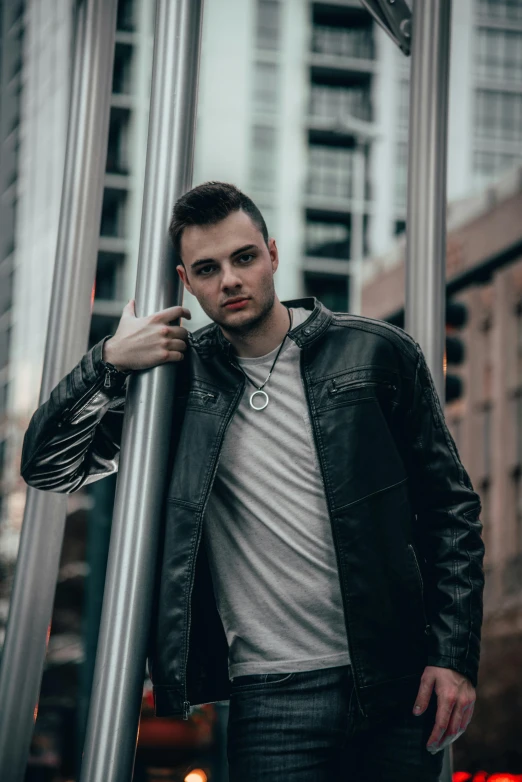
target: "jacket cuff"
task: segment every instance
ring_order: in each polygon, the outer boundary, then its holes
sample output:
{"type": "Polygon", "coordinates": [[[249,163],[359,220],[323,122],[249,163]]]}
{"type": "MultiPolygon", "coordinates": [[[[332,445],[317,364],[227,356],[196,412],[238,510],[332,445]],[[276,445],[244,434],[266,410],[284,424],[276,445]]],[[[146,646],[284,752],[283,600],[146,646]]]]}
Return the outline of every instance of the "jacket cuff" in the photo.
{"type": "Polygon", "coordinates": [[[87,355],[90,359],[88,370],[92,372],[95,378],[105,376],[104,389],[109,394],[113,391],[120,392],[127,377],[132,374],[132,370],[126,371],[119,370],[112,364],[103,360],[103,349],[105,342],[114,335],[109,334],[93,346],[87,355]]]}
{"type": "Polygon", "coordinates": [[[474,688],[477,688],[478,672],[478,666],[469,664],[469,661],[465,661],[442,655],[440,656],[429,656],[426,665],[452,669],[465,676],[470,680],[474,688]]]}

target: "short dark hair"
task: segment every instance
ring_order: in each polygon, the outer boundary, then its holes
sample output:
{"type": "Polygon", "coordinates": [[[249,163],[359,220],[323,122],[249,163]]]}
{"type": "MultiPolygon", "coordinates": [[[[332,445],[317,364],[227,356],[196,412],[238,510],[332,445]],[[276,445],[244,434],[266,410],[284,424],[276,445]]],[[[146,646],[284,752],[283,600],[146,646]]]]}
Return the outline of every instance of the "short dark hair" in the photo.
{"type": "Polygon", "coordinates": [[[194,188],[180,197],[175,203],[169,228],[169,234],[173,243],[177,260],[183,263],[180,251],[182,231],[189,225],[210,225],[215,224],[226,218],[232,213],[240,210],[248,214],[263,236],[265,242],[268,246],[269,235],[265,221],[259,209],[249,197],[232,184],[221,182],[209,181],[194,188]]]}

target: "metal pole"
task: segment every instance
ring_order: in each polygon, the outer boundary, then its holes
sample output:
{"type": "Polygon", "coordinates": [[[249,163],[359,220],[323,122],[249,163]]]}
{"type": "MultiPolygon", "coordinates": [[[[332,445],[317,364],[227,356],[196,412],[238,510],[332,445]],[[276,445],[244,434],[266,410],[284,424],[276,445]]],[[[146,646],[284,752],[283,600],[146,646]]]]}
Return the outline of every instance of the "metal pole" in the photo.
{"type": "Polygon", "coordinates": [[[353,151],[352,176],[352,198],[350,244],[350,293],[349,297],[350,301],[349,311],[354,314],[361,314],[362,284],[362,267],[364,252],[364,235],[365,185],[365,145],[360,139],[356,139],[356,143],[353,151]]]}
{"type": "Polygon", "coordinates": [[[407,215],[406,278],[406,302],[405,321],[406,329],[421,345],[440,397],[444,399],[443,365],[445,308],[446,201],[447,133],[451,0],[423,0],[413,4],[413,23],[410,101],[410,132],[407,215]]]}
{"type": "MultiPolygon", "coordinates": [[[[446,204],[447,136],[451,5],[451,0],[416,0],[413,5],[413,23],[410,104],[410,144],[408,177],[405,328],[419,343],[426,357],[440,400],[444,402],[444,375],[443,371],[445,308],[446,204]]],[[[445,753],[441,782],[451,782],[451,756],[448,748],[445,753]]]]}
{"type": "MultiPolygon", "coordinates": [[[[131,376],[128,389],[101,624],[81,777],[81,782],[123,782],[132,778],[144,676],[161,510],[166,485],[175,366],[169,363],[131,376]]],[[[173,202],[191,185],[195,128],[197,83],[201,30],[201,0],[157,0],[155,39],[144,201],[136,292],[137,311],[141,317],[181,302],[181,295],[167,238],[167,229],[173,202]]]]}
{"type": "MultiPolygon", "coordinates": [[[[52,389],[85,353],[91,315],[91,292],[94,285],[108,133],[117,0],[84,0],[78,10],[70,108],[70,115],[54,276],[40,398],[40,405],[48,398],[52,389]]],[[[35,720],[53,604],[63,537],[66,508],[64,496],[29,488],[27,497],[0,673],[0,779],[4,782],[19,782],[23,777],[35,720]]]]}

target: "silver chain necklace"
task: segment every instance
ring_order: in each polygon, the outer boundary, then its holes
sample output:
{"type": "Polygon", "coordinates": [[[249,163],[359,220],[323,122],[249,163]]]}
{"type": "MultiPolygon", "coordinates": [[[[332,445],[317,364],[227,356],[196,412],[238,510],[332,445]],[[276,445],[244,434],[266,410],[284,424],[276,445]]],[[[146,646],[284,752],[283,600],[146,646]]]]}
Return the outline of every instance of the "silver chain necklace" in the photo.
{"type": "Polygon", "coordinates": [[[289,328],[282,342],[276,355],[268,375],[266,379],[261,386],[257,386],[238,363],[235,364],[245,376],[247,379],[256,389],[250,396],[249,401],[251,408],[256,411],[262,411],[267,407],[269,400],[269,396],[263,389],[268,382],[271,376],[278,358],[280,354],[289,332],[292,327],[292,318],[290,310],[288,309],[290,324],[289,328]],[[259,396],[260,405],[256,405],[254,401],[259,396]]]}

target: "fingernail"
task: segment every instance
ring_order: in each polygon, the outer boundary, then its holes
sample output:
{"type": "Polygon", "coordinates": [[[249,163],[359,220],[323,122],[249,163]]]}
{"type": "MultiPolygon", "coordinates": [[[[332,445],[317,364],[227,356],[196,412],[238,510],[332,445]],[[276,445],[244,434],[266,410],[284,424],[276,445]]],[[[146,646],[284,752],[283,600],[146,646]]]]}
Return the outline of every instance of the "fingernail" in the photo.
{"type": "Polygon", "coordinates": [[[438,742],[433,742],[427,746],[428,751],[433,752],[437,751],[439,746],[438,742]]]}
{"type": "Polygon", "coordinates": [[[417,704],[414,708],[414,713],[415,715],[419,715],[421,711],[421,707],[418,705],[417,704]]]}

